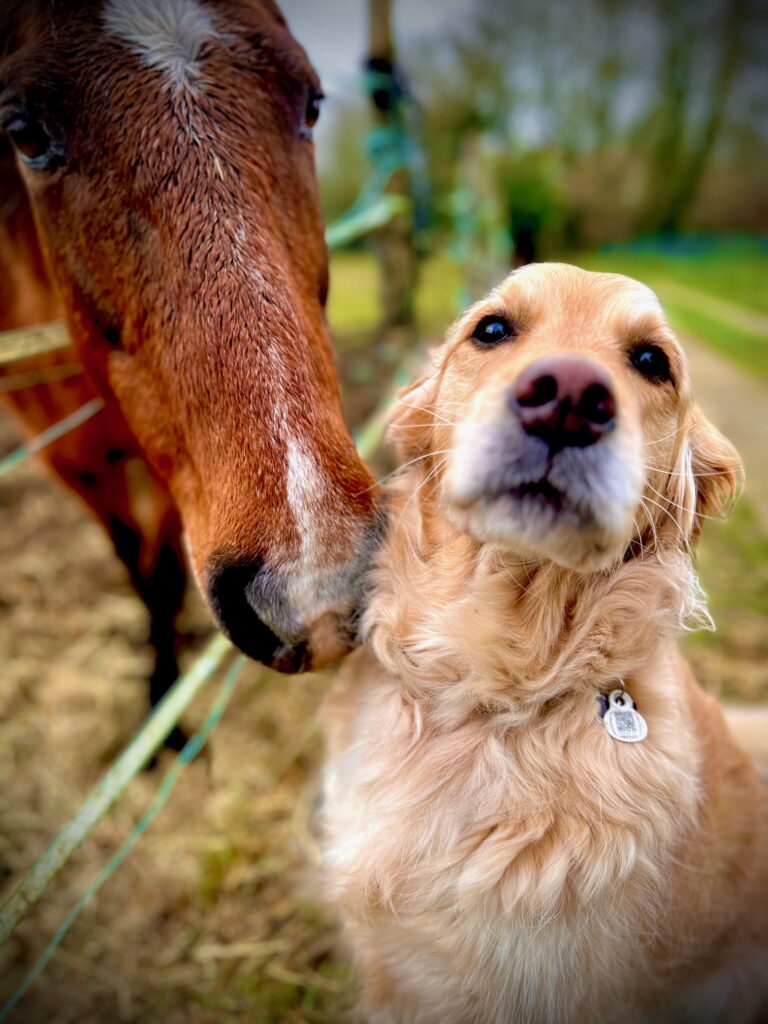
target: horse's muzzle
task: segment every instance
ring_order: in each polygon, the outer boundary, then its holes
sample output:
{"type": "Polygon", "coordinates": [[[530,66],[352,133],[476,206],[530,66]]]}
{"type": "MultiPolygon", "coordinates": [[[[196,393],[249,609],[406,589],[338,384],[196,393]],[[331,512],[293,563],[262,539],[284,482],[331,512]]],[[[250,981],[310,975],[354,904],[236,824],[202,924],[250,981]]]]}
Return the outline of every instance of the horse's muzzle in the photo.
{"type": "Polygon", "coordinates": [[[239,563],[220,558],[214,561],[207,574],[206,595],[210,606],[222,630],[243,653],[277,671],[295,673],[318,669],[342,656],[355,646],[360,607],[362,564],[349,581],[343,592],[339,590],[330,608],[322,601],[316,615],[302,617],[291,598],[290,581],[258,560],[239,563]]]}

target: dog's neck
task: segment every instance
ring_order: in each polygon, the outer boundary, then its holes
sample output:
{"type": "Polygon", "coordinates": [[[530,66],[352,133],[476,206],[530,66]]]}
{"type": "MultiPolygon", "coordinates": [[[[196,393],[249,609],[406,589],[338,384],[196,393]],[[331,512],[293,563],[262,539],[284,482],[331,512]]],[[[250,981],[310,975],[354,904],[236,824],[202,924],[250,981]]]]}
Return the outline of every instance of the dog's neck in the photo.
{"type": "Polygon", "coordinates": [[[689,556],[678,549],[622,560],[605,572],[581,573],[544,561],[525,561],[479,543],[454,529],[441,509],[435,491],[420,485],[418,470],[405,472],[393,488],[389,534],[380,555],[374,597],[364,620],[371,648],[385,668],[400,679],[411,695],[441,705],[453,721],[468,714],[531,715],[571,694],[597,693],[614,689],[619,679],[630,681],[667,653],[671,642],[693,617],[705,615],[689,556]]]}
{"type": "MultiPolygon", "coordinates": [[[[612,909],[619,883],[626,916],[601,919],[601,927],[631,930],[654,914],[653,887],[696,814],[698,751],[684,679],[673,647],[694,595],[689,559],[676,552],[621,562],[605,573],[581,574],[545,562],[525,563],[478,544],[450,526],[434,495],[416,491],[418,475],[403,474],[392,497],[390,524],[366,621],[368,651],[386,672],[362,672],[356,740],[372,779],[378,764],[386,796],[376,807],[376,838],[370,842],[363,890],[371,893],[384,877],[389,887],[381,901],[397,905],[401,884],[408,913],[422,894],[429,903],[441,878],[450,886],[448,900],[499,899],[505,913],[519,911],[525,923],[554,920],[568,908],[581,922],[594,913],[600,898],[612,909]],[[623,744],[601,731],[596,697],[615,688],[622,677],[648,724],[647,741],[623,744]],[[487,851],[477,862],[487,866],[464,871],[466,849],[487,851]],[[403,858],[404,835],[415,850],[431,850],[430,857],[403,858]],[[490,852],[499,841],[499,860],[490,852]]],[[[349,690],[344,695],[344,707],[355,701],[349,690]]]]}

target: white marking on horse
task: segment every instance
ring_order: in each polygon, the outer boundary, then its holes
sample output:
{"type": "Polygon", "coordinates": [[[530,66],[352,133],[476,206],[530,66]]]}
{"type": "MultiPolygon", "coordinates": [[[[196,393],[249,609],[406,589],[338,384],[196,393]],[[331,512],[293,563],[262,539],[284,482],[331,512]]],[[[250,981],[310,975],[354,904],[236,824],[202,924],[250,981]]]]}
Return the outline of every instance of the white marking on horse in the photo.
{"type": "Polygon", "coordinates": [[[325,482],[314,458],[294,438],[289,438],[286,445],[287,459],[287,498],[294,520],[300,543],[300,552],[296,562],[298,570],[298,588],[306,593],[294,595],[300,601],[303,596],[305,602],[316,592],[317,580],[313,578],[319,571],[321,541],[317,529],[317,523],[321,515],[320,506],[325,488],[325,482]]]}
{"type": "Polygon", "coordinates": [[[331,610],[350,613],[354,602],[353,594],[368,557],[359,523],[352,519],[342,519],[331,533],[325,532],[317,525],[325,522],[327,514],[323,507],[327,503],[329,495],[328,483],[314,457],[300,441],[288,434],[286,442],[287,470],[287,498],[299,539],[299,552],[283,570],[283,578],[287,584],[286,598],[305,625],[311,623],[331,610]],[[354,538],[359,555],[350,562],[340,557],[339,544],[347,544],[354,538]]]}
{"type": "Polygon", "coordinates": [[[199,57],[202,46],[206,41],[219,37],[207,11],[197,0],[107,0],[103,12],[103,22],[108,33],[128,44],[145,65],[165,73],[177,89],[188,86],[200,71],[199,57]]]}

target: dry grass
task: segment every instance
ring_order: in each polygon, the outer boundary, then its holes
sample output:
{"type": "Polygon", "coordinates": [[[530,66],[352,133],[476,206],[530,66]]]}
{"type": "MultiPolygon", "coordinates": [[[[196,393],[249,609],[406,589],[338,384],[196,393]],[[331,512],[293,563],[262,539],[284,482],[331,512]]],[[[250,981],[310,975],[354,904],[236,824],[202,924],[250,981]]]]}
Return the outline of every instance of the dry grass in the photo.
{"type": "MultiPolygon", "coordinates": [[[[353,988],[347,969],[334,954],[337,937],[333,919],[322,907],[313,873],[316,851],[311,825],[321,744],[314,713],[328,680],[320,676],[286,679],[249,666],[208,750],[187,771],[170,802],[136,850],[75,925],[52,962],[11,1018],[24,1024],[114,1021],[171,1022],[340,1020],[353,988]]],[[[0,878],[8,889],[72,813],[143,718],[147,658],[144,614],[99,527],[35,465],[27,465],[0,486],[0,653],[4,668],[0,684],[0,878]]],[[[169,755],[135,782],[0,955],[0,994],[7,998],[81,892],[147,808],[169,755]]],[[[187,617],[194,632],[189,659],[209,626],[205,612],[194,601],[187,617]]],[[[188,725],[199,723],[216,691],[209,686],[189,711],[188,725]]]]}

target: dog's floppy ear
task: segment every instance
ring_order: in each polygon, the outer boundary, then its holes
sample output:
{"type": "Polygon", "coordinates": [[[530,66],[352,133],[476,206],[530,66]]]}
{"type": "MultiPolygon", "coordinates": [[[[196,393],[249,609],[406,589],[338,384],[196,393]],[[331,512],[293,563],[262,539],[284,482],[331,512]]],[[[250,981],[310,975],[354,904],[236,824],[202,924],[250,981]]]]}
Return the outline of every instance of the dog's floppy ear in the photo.
{"type": "Polygon", "coordinates": [[[410,460],[431,450],[434,421],[433,403],[436,396],[441,360],[439,353],[433,351],[428,368],[417,380],[401,390],[390,415],[386,438],[394,444],[401,459],[410,460]]]}
{"type": "Polygon", "coordinates": [[[743,486],[744,473],[742,461],[735,448],[703,415],[698,409],[694,408],[691,435],[691,463],[696,489],[696,511],[698,516],[720,515],[725,517],[743,486]]]}
{"type": "Polygon", "coordinates": [[[735,447],[707,419],[695,405],[689,411],[687,424],[683,433],[683,442],[680,457],[674,473],[670,477],[668,490],[679,527],[686,538],[696,540],[706,517],[726,515],[740,491],[743,481],[743,465],[735,447]]]}

